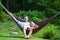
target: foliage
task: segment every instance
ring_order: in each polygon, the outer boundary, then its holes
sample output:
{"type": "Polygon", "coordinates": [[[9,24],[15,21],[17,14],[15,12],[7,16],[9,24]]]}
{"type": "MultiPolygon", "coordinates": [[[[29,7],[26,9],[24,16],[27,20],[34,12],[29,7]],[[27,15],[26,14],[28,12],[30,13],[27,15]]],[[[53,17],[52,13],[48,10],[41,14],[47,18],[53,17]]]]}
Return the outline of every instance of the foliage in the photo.
{"type": "Polygon", "coordinates": [[[8,16],[5,12],[1,12],[3,13],[0,13],[0,21],[2,21],[3,22],[8,20],[9,18],[10,20],[10,16],[8,16]]]}
{"type": "MultiPolygon", "coordinates": [[[[51,40],[59,40],[60,39],[60,35],[59,34],[60,34],[60,32],[59,32],[60,29],[56,29],[59,28],[59,26],[56,26],[56,25],[54,26],[54,25],[53,26],[50,26],[50,28],[48,28],[48,30],[50,29],[50,31],[46,31],[43,36],[43,38],[46,38],[46,39],[51,39],[51,40]],[[55,26],[56,26],[56,27],[55,26]],[[51,29],[52,28],[52,29],[51,29]]],[[[48,25],[47,25],[48,26],[48,25]]]]}
{"type": "MultiPolygon", "coordinates": [[[[1,5],[0,8],[0,14],[2,10],[2,9],[1,5]]],[[[0,4],[1,2],[1,0],[0,0],[0,4]]]]}
{"type": "MultiPolygon", "coordinates": [[[[57,14],[59,13],[52,11],[51,13],[51,10],[50,10],[46,12],[47,11],[42,12],[34,10],[35,11],[27,10],[29,11],[25,11],[20,10],[20,12],[15,13],[17,17],[18,15],[18,17],[23,19],[23,18],[26,14],[29,18],[29,21],[39,22],[48,18],[56,14],[57,14]],[[47,12],[48,12],[48,13],[47,14],[47,12]],[[53,14],[52,15],[52,13],[53,13],[53,14]]],[[[51,23],[56,24],[54,25],[59,25],[60,23],[59,19],[60,21],[60,16],[58,15],[54,20],[53,19],[51,23]]]]}
{"type": "MultiPolygon", "coordinates": [[[[45,0],[37,0],[39,1],[35,0],[17,0],[19,1],[15,0],[2,0],[2,2],[8,10],[9,10],[14,13],[14,11],[17,16],[18,14],[23,18],[24,15],[28,15],[29,17],[29,21],[31,21],[33,20],[34,22],[38,21],[37,22],[40,20],[42,20],[51,16],[58,13],[56,12],[59,12],[60,8],[60,0],[47,0],[49,1],[45,0]],[[7,6],[7,4],[8,4],[8,5],[7,6]],[[20,12],[19,13],[19,11],[20,11],[20,12]],[[31,20],[30,20],[30,19],[31,19],[31,20]]],[[[55,23],[60,25],[60,21],[59,23],[60,17],[58,16],[52,23],[56,24],[54,23],[57,22],[55,23]]],[[[1,7],[0,6],[0,8],[1,8],[1,7]]]]}
{"type": "Polygon", "coordinates": [[[56,34],[57,31],[56,30],[54,34],[53,31],[49,31],[51,32],[45,32],[44,36],[42,37],[44,38],[54,40],[60,40],[60,36],[59,35],[58,37],[59,33],[56,34]],[[58,35],[57,36],[57,34],[58,34],[58,35]]]}
{"type": "Polygon", "coordinates": [[[53,38],[53,32],[46,32],[43,37],[43,38],[50,39],[51,39],[52,36],[53,38]]]}
{"type": "Polygon", "coordinates": [[[32,10],[27,11],[23,11],[19,10],[21,11],[17,13],[15,13],[18,17],[21,16],[19,17],[23,19],[23,18],[26,14],[29,18],[29,21],[39,22],[43,20],[45,17],[45,16],[42,12],[36,11],[30,11],[32,10]]]}
{"type": "Polygon", "coordinates": [[[55,10],[55,11],[59,11],[60,9],[60,0],[17,0],[19,1],[15,0],[10,0],[6,1],[8,0],[3,0],[2,3],[6,5],[5,6],[11,11],[14,12],[18,12],[20,10],[30,10],[28,9],[33,10],[46,11],[48,9],[49,11],[49,8],[55,10]],[[8,5],[5,4],[9,3],[8,4],[8,5]]]}
{"type": "MultiPolygon", "coordinates": [[[[59,6],[58,5],[59,5],[59,0],[49,0],[48,2],[47,0],[38,0],[37,2],[36,0],[27,0],[27,1],[25,1],[26,4],[25,6],[27,6],[27,8],[26,9],[30,9],[30,10],[27,11],[20,11],[20,14],[22,18],[22,16],[27,15],[29,16],[29,19],[32,19],[30,20],[31,21],[33,20],[35,23],[36,21],[42,20],[42,19],[50,17],[51,15],[55,14],[58,11],[55,10],[55,8],[58,10],[59,9],[59,6]],[[38,12],[38,11],[31,11],[31,8],[34,9],[34,6],[36,6],[35,8],[37,9],[38,8],[39,9],[40,8],[40,10],[42,10],[43,12],[38,12]],[[32,6],[31,8],[29,7],[32,6]],[[39,6],[37,6],[38,4],[39,6]],[[56,8],[55,6],[57,6],[56,8]],[[42,7],[42,9],[40,7],[42,7]],[[55,5],[55,4],[57,4],[55,5]],[[32,5],[33,5],[33,6],[32,5]],[[55,7],[55,8],[54,8],[55,7]],[[42,9],[43,9],[43,10],[42,9]],[[43,10],[44,10],[44,11],[43,10]]],[[[11,11],[12,10],[12,11],[17,11],[19,8],[23,8],[23,6],[21,5],[22,4],[22,1],[20,1],[20,3],[19,3],[19,1],[16,1],[16,0],[9,0],[8,2],[9,2],[9,5],[7,5],[7,8],[8,6],[11,6],[11,7],[9,7],[11,11]],[[18,4],[19,3],[19,4],[18,4]],[[19,4],[20,4],[20,5],[19,4]],[[22,7],[21,6],[22,6],[22,7]]],[[[57,24],[60,24],[59,19],[56,18],[56,20],[53,21],[55,23],[56,22],[57,24]]],[[[2,1],[2,3],[4,4],[3,2],[5,1],[2,1]]],[[[17,16],[19,13],[18,14],[16,13],[17,16]]],[[[5,4],[6,5],[6,3],[5,4]]],[[[0,7],[1,8],[1,7],[0,7]]],[[[60,17],[59,17],[60,18],[60,17]]]]}

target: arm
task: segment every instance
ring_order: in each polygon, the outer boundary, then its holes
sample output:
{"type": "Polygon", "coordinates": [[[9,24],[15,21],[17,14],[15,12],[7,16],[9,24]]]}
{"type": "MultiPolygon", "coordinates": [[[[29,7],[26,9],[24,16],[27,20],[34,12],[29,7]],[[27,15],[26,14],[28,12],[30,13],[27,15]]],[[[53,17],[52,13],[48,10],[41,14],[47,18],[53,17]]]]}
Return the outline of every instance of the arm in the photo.
{"type": "Polygon", "coordinates": [[[18,21],[10,11],[9,14],[17,23],[18,21]]]}
{"type": "Polygon", "coordinates": [[[13,16],[19,21],[24,22],[24,20],[16,16],[13,16]]]}

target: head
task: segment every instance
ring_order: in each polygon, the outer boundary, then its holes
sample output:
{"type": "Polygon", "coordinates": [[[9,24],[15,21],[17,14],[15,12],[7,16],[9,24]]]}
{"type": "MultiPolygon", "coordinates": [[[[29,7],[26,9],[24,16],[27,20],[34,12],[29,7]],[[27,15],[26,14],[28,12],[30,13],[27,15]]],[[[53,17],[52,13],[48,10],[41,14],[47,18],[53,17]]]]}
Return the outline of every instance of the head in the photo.
{"type": "Polygon", "coordinates": [[[28,22],[28,16],[24,16],[24,21],[27,22],[28,22]]]}

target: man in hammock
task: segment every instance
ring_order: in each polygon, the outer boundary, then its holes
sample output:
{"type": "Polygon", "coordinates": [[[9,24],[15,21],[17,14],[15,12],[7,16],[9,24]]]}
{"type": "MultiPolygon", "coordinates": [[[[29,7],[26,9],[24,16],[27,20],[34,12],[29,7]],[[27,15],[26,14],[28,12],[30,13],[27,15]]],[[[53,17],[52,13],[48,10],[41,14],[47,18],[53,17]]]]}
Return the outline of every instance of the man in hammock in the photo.
{"type": "Polygon", "coordinates": [[[35,29],[39,27],[33,22],[28,22],[28,16],[24,16],[24,22],[22,22],[16,19],[12,13],[9,13],[9,14],[13,19],[14,17],[14,20],[18,22],[18,23],[21,27],[23,29],[24,37],[26,38],[30,38],[31,33],[32,35],[33,29],[35,29]],[[27,30],[29,30],[29,34],[27,36],[26,31],[27,30]]]}
{"type": "Polygon", "coordinates": [[[28,22],[28,16],[24,16],[24,22],[22,22],[18,21],[19,25],[22,27],[25,38],[29,38],[32,33],[33,29],[37,28],[38,26],[33,22],[28,22]],[[27,36],[26,31],[27,30],[29,30],[29,34],[27,36]],[[35,27],[36,28],[34,28],[34,27],[35,27]]]}

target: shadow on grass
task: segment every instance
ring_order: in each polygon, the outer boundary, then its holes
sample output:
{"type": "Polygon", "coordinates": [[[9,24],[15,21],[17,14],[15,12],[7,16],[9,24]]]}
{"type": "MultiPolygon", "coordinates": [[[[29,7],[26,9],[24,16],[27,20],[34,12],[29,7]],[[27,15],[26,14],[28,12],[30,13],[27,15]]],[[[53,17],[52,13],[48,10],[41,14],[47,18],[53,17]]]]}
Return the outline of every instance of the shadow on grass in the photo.
{"type": "Polygon", "coordinates": [[[25,38],[22,36],[1,36],[0,34],[0,37],[12,38],[25,38]]]}

